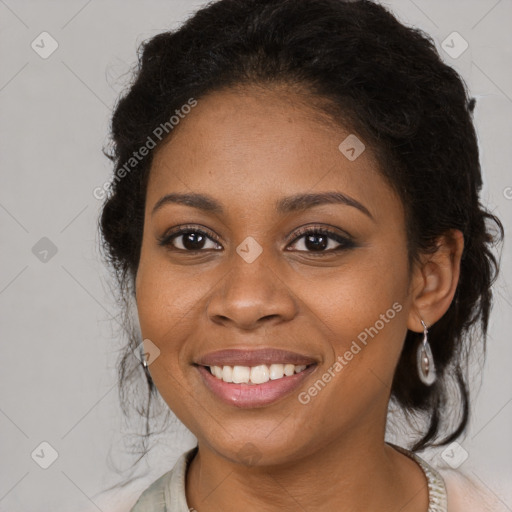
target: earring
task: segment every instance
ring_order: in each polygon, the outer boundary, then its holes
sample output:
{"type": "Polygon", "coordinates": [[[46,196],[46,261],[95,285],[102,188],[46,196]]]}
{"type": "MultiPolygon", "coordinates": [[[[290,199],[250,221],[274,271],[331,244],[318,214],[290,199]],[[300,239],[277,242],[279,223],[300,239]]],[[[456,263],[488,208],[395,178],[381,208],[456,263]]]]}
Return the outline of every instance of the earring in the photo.
{"type": "Polygon", "coordinates": [[[417,351],[417,368],[420,380],[426,385],[429,386],[435,382],[436,378],[436,372],[434,360],[427,336],[428,332],[427,326],[422,319],[421,322],[424,330],[423,335],[423,340],[419,345],[417,351]]]}
{"type": "Polygon", "coordinates": [[[140,355],[140,359],[144,369],[147,369],[148,365],[145,354],[144,349],[143,343],[141,343],[139,347],[140,355]]]}

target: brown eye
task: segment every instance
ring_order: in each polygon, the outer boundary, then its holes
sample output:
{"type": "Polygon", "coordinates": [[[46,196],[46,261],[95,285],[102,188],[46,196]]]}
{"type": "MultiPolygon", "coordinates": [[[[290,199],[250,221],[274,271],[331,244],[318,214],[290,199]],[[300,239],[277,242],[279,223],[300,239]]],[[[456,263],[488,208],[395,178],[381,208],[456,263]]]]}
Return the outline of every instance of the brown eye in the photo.
{"type": "Polygon", "coordinates": [[[348,238],[329,230],[316,228],[301,230],[295,239],[292,244],[296,246],[294,250],[305,252],[309,252],[326,253],[350,248],[354,247],[354,243],[348,238]]]}
{"type": "Polygon", "coordinates": [[[182,228],[162,237],[159,241],[160,245],[165,246],[173,250],[188,252],[207,250],[219,250],[220,246],[213,237],[204,231],[196,228],[190,228],[184,229],[182,228]]]}

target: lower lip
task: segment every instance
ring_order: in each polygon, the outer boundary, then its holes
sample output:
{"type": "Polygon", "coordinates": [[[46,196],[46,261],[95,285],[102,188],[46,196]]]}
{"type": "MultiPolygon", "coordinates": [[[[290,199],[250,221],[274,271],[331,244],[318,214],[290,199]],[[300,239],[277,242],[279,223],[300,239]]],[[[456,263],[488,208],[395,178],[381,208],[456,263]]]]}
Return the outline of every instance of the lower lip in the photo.
{"type": "Polygon", "coordinates": [[[279,379],[271,380],[262,384],[246,384],[228,383],[212,375],[206,367],[202,366],[197,367],[205,385],[221,400],[227,404],[242,408],[254,408],[266,406],[275,402],[297,389],[310,374],[316,369],[317,365],[313,364],[301,372],[290,376],[285,376],[279,379]]]}

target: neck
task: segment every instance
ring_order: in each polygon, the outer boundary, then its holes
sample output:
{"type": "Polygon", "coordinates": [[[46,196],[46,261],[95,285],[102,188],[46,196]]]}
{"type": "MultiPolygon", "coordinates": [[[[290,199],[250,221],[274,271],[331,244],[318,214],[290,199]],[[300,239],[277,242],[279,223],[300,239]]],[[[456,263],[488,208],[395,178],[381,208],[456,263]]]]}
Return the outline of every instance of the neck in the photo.
{"type": "Polygon", "coordinates": [[[241,503],[251,503],[251,510],[264,510],[269,512],[287,510],[313,510],[353,512],[359,511],[392,512],[428,512],[428,493],[425,476],[417,464],[385,443],[381,432],[374,436],[371,431],[359,429],[353,436],[344,436],[328,445],[315,450],[312,454],[279,464],[248,466],[228,460],[209,448],[206,443],[198,442],[199,450],[189,467],[186,480],[188,506],[200,512],[219,510],[226,512],[239,511],[241,503]]]}

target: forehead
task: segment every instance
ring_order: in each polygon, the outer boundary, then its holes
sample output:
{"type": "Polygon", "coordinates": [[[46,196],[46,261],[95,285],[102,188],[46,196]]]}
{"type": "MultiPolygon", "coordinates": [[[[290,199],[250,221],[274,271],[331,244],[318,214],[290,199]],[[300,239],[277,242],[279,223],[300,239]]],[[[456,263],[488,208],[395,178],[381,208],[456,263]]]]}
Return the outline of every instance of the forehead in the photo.
{"type": "Polygon", "coordinates": [[[306,95],[280,89],[243,88],[219,91],[199,99],[196,107],[180,121],[169,140],[158,149],[153,160],[147,192],[148,208],[157,201],[162,194],[174,191],[187,192],[203,192],[223,198],[230,204],[242,203],[253,207],[265,200],[274,201],[279,197],[295,193],[333,189],[350,194],[370,203],[383,200],[377,196],[392,193],[379,171],[379,164],[374,154],[361,138],[320,111],[306,95]],[[353,146],[356,152],[345,152],[353,146]]]}

